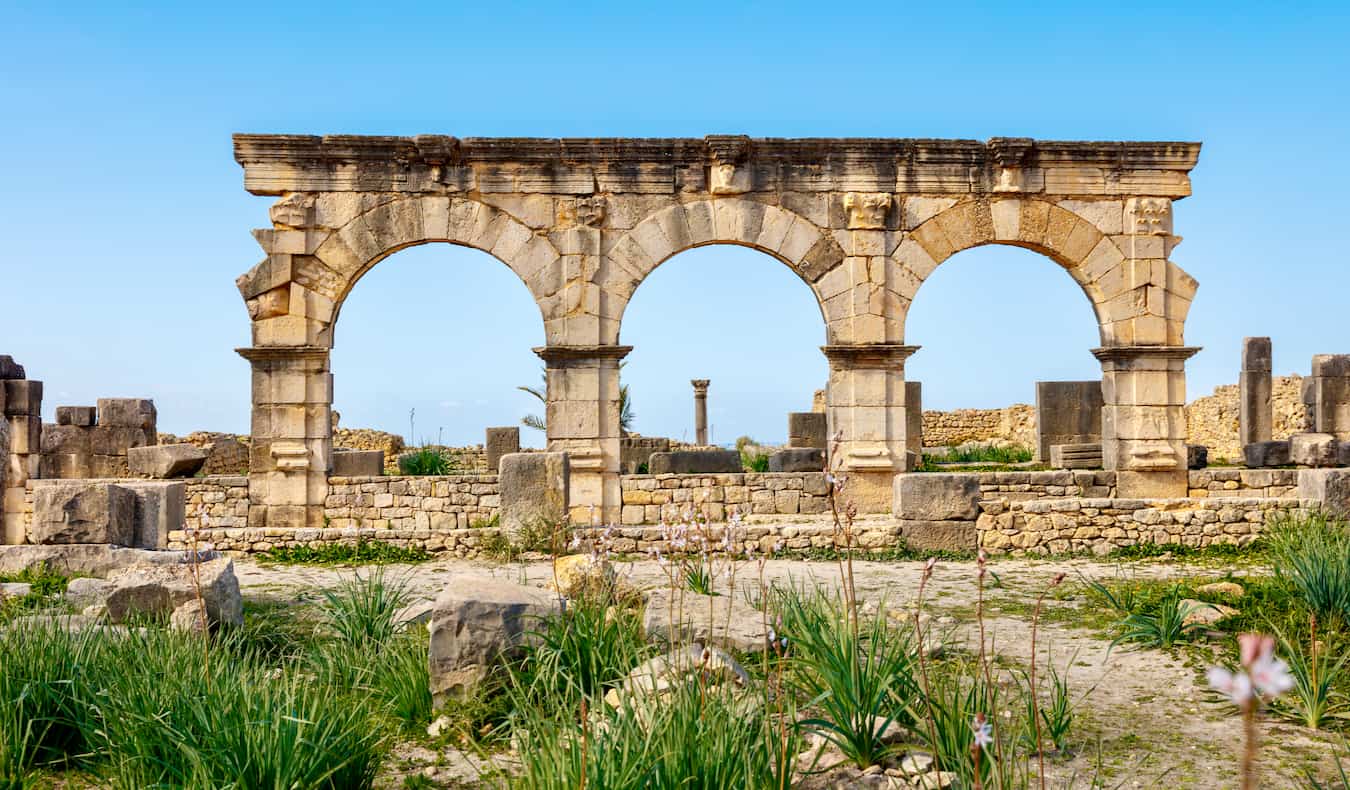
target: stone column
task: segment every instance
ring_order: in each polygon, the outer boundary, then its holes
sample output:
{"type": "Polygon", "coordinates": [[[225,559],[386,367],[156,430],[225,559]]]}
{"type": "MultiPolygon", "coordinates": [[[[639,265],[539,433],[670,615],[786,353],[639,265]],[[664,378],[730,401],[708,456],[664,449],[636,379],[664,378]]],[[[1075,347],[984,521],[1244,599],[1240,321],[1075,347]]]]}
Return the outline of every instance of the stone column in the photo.
{"type": "Polygon", "coordinates": [[[1244,445],[1272,440],[1273,411],[1272,402],[1272,346],[1270,337],[1248,337],[1243,339],[1241,366],[1239,381],[1239,404],[1240,446],[1244,445]]]}
{"type": "Polygon", "coordinates": [[[592,505],[607,523],[618,523],[621,501],[620,480],[619,363],[631,350],[631,346],[603,345],[572,346],[551,345],[533,349],[546,365],[547,393],[546,412],[548,451],[569,453],[570,484],[569,501],[573,523],[589,524],[592,505]]]}
{"type": "Polygon", "coordinates": [[[242,348],[236,351],[252,364],[252,418],[249,475],[249,527],[254,528],[289,529],[321,527],[331,465],[331,424],[332,378],[329,365],[330,349],[320,346],[242,348]]]}
{"type": "Polygon", "coordinates": [[[1121,346],[1093,349],[1103,368],[1102,389],[1104,404],[1102,411],[1103,466],[1118,473],[1117,491],[1121,498],[1174,498],[1188,495],[1185,406],[1186,400],[1184,362],[1200,348],[1176,346],[1121,346]]]}
{"type": "Polygon", "coordinates": [[[690,380],[694,390],[694,417],[696,444],[701,447],[708,445],[707,400],[707,394],[710,380],[690,380]]]}
{"type": "Polygon", "coordinates": [[[822,349],[829,361],[830,375],[826,398],[830,437],[828,452],[830,469],[847,476],[848,482],[845,494],[864,513],[889,513],[892,506],[893,478],[896,473],[906,471],[907,433],[906,388],[904,378],[904,363],[919,347],[896,344],[825,345],[822,349]]]}
{"type": "Polygon", "coordinates": [[[907,452],[913,455],[906,458],[906,469],[911,469],[922,460],[923,439],[922,398],[922,383],[917,381],[905,381],[906,442],[907,452]]]}

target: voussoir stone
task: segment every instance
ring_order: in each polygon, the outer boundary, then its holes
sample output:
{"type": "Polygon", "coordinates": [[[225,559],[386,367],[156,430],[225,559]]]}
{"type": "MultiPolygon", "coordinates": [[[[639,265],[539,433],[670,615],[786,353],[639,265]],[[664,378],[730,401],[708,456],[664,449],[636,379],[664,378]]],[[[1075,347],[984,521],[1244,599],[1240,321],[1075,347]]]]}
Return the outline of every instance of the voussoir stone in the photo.
{"type": "Polygon", "coordinates": [[[472,692],[494,666],[527,643],[543,618],[559,613],[561,609],[558,595],[542,589],[522,585],[498,577],[481,574],[464,574],[454,578],[444,587],[436,599],[428,623],[430,633],[429,662],[431,691],[439,703],[451,696],[462,696],[472,692]]]}
{"type": "Polygon", "coordinates": [[[923,473],[911,473],[896,475],[894,485],[894,512],[900,519],[921,521],[962,520],[973,520],[978,516],[981,493],[978,475],[966,474],[923,473]]]}
{"type": "Polygon", "coordinates": [[[224,557],[196,563],[197,580],[193,577],[194,567],[191,563],[173,564],[139,564],[109,573],[112,588],[107,595],[108,617],[116,624],[140,616],[167,618],[182,605],[198,598],[198,586],[211,624],[243,624],[242,599],[232,560],[224,557]]]}
{"type": "Polygon", "coordinates": [[[29,542],[36,544],[112,544],[126,546],[132,545],[135,534],[135,516],[136,498],[130,490],[110,483],[66,482],[37,486],[34,493],[34,512],[29,528],[29,542]]]}
{"type": "Polygon", "coordinates": [[[191,444],[181,443],[175,444],[128,448],[127,455],[128,467],[133,475],[160,479],[194,476],[203,466],[207,458],[206,450],[191,444]]]}

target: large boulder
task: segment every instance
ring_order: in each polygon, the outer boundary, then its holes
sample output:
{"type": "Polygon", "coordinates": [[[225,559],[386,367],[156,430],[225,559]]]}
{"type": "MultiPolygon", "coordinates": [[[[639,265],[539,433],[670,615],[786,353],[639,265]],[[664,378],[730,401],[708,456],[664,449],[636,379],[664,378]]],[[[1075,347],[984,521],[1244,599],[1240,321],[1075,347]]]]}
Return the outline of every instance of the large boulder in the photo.
{"type": "Polygon", "coordinates": [[[194,476],[205,464],[207,457],[206,451],[192,444],[180,443],[178,444],[156,445],[141,447],[130,447],[127,451],[127,460],[131,474],[136,476],[163,479],[194,476]]]}
{"type": "Polygon", "coordinates": [[[979,511],[978,505],[981,494],[978,475],[968,474],[910,473],[897,475],[894,484],[894,512],[901,520],[936,521],[953,519],[970,520],[977,518],[979,511]]]}
{"type": "Polygon", "coordinates": [[[517,453],[504,455],[500,462],[499,486],[501,499],[500,525],[508,534],[545,524],[560,525],[568,514],[569,501],[568,494],[570,475],[569,461],[566,453],[517,453]]]}
{"type": "Polygon", "coordinates": [[[29,542],[36,544],[113,544],[130,547],[134,541],[136,497],[129,489],[108,483],[66,482],[37,486],[34,493],[34,512],[29,528],[29,542]]]}
{"type": "Polygon", "coordinates": [[[561,609],[558,595],[542,589],[520,585],[498,577],[479,574],[463,574],[451,580],[437,597],[428,624],[430,633],[429,662],[431,691],[439,704],[451,696],[464,696],[473,691],[495,665],[526,644],[542,618],[560,613],[561,609]]]}
{"type": "Polygon", "coordinates": [[[167,618],[182,605],[198,598],[198,588],[212,624],[242,625],[243,621],[242,600],[232,560],[224,557],[196,563],[194,580],[194,563],[166,565],[139,564],[109,573],[109,580],[113,585],[106,598],[109,619],[116,624],[138,617],[167,618]]]}
{"type": "Polygon", "coordinates": [[[1301,433],[1290,436],[1290,461],[1296,465],[1317,468],[1334,467],[1338,462],[1338,441],[1331,433],[1301,433]]]}
{"type": "Polygon", "coordinates": [[[658,588],[649,594],[643,620],[644,632],[649,639],[656,639],[671,643],[697,642],[706,645],[714,645],[747,653],[763,652],[767,646],[764,614],[737,597],[729,595],[706,596],[687,591],[672,591],[668,588],[658,588]]]}

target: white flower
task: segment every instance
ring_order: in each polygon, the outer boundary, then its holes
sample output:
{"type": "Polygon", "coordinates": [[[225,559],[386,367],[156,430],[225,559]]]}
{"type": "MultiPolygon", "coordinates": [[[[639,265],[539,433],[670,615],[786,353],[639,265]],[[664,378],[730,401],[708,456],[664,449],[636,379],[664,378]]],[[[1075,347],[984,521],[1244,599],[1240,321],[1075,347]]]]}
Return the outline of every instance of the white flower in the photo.
{"type": "Polygon", "coordinates": [[[1207,679],[1211,687],[1228,696],[1232,702],[1240,707],[1245,706],[1252,698],[1252,682],[1246,673],[1241,671],[1234,673],[1222,667],[1215,667],[1209,669],[1207,673],[1207,679]]]}
{"type": "Polygon", "coordinates": [[[1276,697],[1291,689],[1294,684],[1294,680],[1290,673],[1288,665],[1282,660],[1270,654],[1259,657],[1250,668],[1250,681],[1252,686],[1263,695],[1270,697],[1276,697]]]}
{"type": "Polygon", "coordinates": [[[982,713],[976,715],[971,725],[975,746],[981,749],[985,749],[993,743],[992,726],[982,713]]]}

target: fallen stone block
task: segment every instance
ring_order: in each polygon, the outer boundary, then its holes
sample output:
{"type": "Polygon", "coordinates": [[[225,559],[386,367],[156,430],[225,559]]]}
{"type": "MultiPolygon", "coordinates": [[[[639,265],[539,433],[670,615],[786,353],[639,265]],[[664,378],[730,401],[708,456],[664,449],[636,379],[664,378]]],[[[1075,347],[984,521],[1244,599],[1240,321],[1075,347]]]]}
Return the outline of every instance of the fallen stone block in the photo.
{"type": "Polygon", "coordinates": [[[500,463],[499,487],[501,494],[500,521],[502,528],[510,534],[525,528],[532,528],[544,524],[561,524],[568,514],[570,471],[567,453],[518,453],[503,456],[500,463]]]}
{"type": "Polygon", "coordinates": [[[1317,468],[1335,467],[1338,462],[1338,443],[1334,435],[1324,433],[1299,433],[1289,437],[1290,461],[1296,465],[1317,468]]]}
{"type": "Polygon", "coordinates": [[[979,514],[980,487],[978,474],[922,473],[908,473],[894,476],[894,514],[904,520],[926,521],[959,520],[974,520],[979,514]]]}
{"type": "Polygon", "coordinates": [[[428,627],[430,632],[429,661],[431,691],[439,704],[451,696],[466,696],[476,688],[490,670],[527,643],[538,628],[540,619],[561,612],[558,595],[538,588],[524,586],[497,577],[480,574],[464,574],[452,579],[442,590],[435,601],[428,627]]]}
{"type": "Polygon", "coordinates": [[[106,483],[62,483],[38,485],[34,492],[34,512],[29,528],[29,542],[36,544],[113,544],[131,546],[135,535],[135,496],[126,488],[106,483]]]}
{"type": "Polygon", "coordinates": [[[0,583],[0,602],[7,598],[22,598],[28,596],[32,591],[32,585],[27,583],[15,582],[9,582],[5,583],[0,583]]]}
{"type": "Polygon", "coordinates": [[[141,447],[129,447],[127,451],[127,461],[129,469],[133,475],[159,479],[190,477],[196,474],[206,462],[207,454],[203,449],[191,444],[181,443],[180,444],[156,445],[141,447]]]}
{"type": "Polygon", "coordinates": [[[978,550],[978,532],[975,520],[922,520],[902,519],[899,524],[899,533],[906,547],[915,549],[937,551],[972,552],[978,550]]]}
{"type": "Polygon", "coordinates": [[[189,563],[169,565],[137,565],[109,573],[109,581],[113,583],[106,600],[108,615],[111,622],[120,623],[140,617],[169,618],[179,606],[198,599],[198,588],[211,624],[243,625],[241,594],[231,559],[217,558],[193,565],[189,563]]]}
{"type": "Polygon", "coordinates": [[[667,452],[653,453],[648,462],[650,474],[712,474],[739,473],[743,471],[740,454],[734,450],[680,450],[667,452]]]}
{"type": "MultiPolygon", "coordinates": [[[[18,574],[30,568],[49,568],[67,575],[82,574],[97,577],[106,577],[115,570],[141,564],[181,564],[189,561],[189,553],[182,551],[159,551],[100,544],[35,545],[33,544],[0,546],[0,574],[18,574]]],[[[202,552],[201,559],[211,559],[217,556],[215,552],[202,552]]]]}
{"type": "Polygon", "coordinates": [[[1290,464],[1290,441],[1280,441],[1258,442],[1245,445],[1243,449],[1245,465],[1249,468],[1263,468],[1283,466],[1290,464]]]}
{"type": "Polygon", "coordinates": [[[825,466],[824,450],[817,448],[790,448],[776,452],[769,456],[768,467],[768,472],[820,472],[824,470],[825,466]]]}
{"type": "Polygon", "coordinates": [[[384,475],[384,452],[380,450],[334,450],[332,454],[332,466],[331,475],[338,477],[374,477],[384,475]]]}
{"type": "Polygon", "coordinates": [[[1056,469],[1101,469],[1103,464],[1103,452],[1101,442],[1065,444],[1051,445],[1049,451],[1049,464],[1056,469]]]}
{"type": "Polygon", "coordinates": [[[1187,468],[1193,470],[1206,468],[1208,465],[1208,448],[1205,446],[1187,444],[1187,468]]]}
{"type": "Polygon", "coordinates": [[[767,646],[767,635],[764,628],[764,614],[737,597],[729,595],[706,596],[686,591],[672,591],[668,588],[657,588],[649,594],[644,614],[643,627],[647,638],[662,640],[668,643],[696,642],[749,653],[763,652],[767,646]]]}
{"type": "Polygon", "coordinates": [[[96,424],[96,407],[90,406],[61,406],[56,408],[56,425],[83,427],[89,427],[96,424]]]}
{"type": "Polygon", "coordinates": [[[74,608],[82,610],[97,604],[104,604],[110,591],[114,585],[105,579],[90,577],[77,577],[69,580],[64,597],[74,608]]]}
{"type": "Polygon", "coordinates": [[[136,499],[134,535],[132,545],[137,548],[148,549],[163,549],[167,547],[168,535],[171,531],[180,530],[185,527],[186,484],[182,482],[158,481],[151,482],[125,481],[118,484],[132,492],[136,499]]]}
{"type": "Polygon", "coordinates": [[[635,706],[654,701],[664,694],[686,683],[699,683],[705,685],[728,683],[743,687],[750,683],[750,675],[728,652],[715,647],[695,643],[681,646],[663,655],[652,658],[632,670],[619,685],[606,693],[605,702],[612,707],[635,706]]]}

